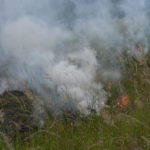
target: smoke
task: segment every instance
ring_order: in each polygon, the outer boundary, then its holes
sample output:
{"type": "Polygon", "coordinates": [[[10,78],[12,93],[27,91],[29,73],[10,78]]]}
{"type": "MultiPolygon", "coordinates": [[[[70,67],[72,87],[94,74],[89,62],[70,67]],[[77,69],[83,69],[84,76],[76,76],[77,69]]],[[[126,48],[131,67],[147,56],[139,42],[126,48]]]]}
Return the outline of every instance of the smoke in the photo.
{"type": "Polygon", "coordinates": [[[36,98],[43,108],[52,112],[58,114],[66,110],[73,111],[78,111],[82,114],[88,115],[93,108],[98,113],[107,100],[107,93],[104,91],[102,83],[96,81],[97,75],[102,80],[116,80],[121,78],[120,67],[117,58],[124,50],[130,50],[134,55],[137,51],[135,45],[143,43],[145,53],[148,49],[149,23],[149,15],[146,0],[89,0],[10,0],[0,0],[0,86],[0,94],[7,90],[22,90],[29,89],[35,92],[41,98],[36,98]]]}

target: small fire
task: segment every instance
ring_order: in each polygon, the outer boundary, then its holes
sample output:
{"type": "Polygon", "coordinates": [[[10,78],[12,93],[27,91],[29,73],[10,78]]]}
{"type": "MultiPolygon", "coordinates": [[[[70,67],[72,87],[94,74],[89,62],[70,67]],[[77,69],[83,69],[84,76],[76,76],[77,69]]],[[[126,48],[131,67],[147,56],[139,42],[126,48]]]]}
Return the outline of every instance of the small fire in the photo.
{"type": "Polygon", "coordinates": [[[118,108],[122,108],[128,104],[129,100],[128,96],[122,96],[121,99],[117,104],[117,106],[118,108]]]}

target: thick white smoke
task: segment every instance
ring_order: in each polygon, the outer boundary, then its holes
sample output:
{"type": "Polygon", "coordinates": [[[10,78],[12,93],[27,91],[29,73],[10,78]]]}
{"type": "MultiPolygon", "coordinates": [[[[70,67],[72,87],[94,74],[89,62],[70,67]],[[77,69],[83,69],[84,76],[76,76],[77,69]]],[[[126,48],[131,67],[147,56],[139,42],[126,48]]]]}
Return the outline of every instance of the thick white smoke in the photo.
{"type": "Polygon", "coordinates": [[[97,113],[104,105],[107,99],[107,95],[101,83],[96,83],[95,77],[99,75],[100,80],[111,79],[116,79],[120,78],[119,65],[116,58],[122,51],[128,49],[133,50],[135,45],[139,43],[144,43],[146,52],[148,48],[148,32],[146,32],[149,28],[148,16],[145,5],[147,1],[141,0],[85,0],[4,0],[0,0],[0,85],[0,94],[7,90],[23,90],[28,89],[33,90],[36,94],[40,96],[40,100],[43,107],[57,114],[58,114],[65,110],[74,111],[78,111],[84,114],[89,114],[91,109],[95,109],[97,113]]]}

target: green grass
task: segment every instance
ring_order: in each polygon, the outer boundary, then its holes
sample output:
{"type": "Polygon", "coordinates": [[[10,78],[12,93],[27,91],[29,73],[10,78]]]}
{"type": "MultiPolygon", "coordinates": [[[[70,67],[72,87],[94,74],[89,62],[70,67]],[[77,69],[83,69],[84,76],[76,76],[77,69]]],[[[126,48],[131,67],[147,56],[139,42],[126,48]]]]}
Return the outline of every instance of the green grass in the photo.
{"type": "Polygon", "coordinates": [[[16,150],[21,150],[19,149],[25,150],[31,148],[46,150],[102,150],[106,149],[113,150],[135,150],[133,149],[149,150],[150,138],[150,119],[149,121],[150,115],[150,110],[146,109],[136,109],[125,112],[111,108],[111,109],[104,109],[101,116],[94,116],[87,120],[81,120],[78,122],[82,123],[78,126],[72,126],[71,123],[66,124],[62,121],[56,121],[53,127],[50,126],[53,124],[52,119],[47,121],[46,125],[44,129],[30,135],[26,143],[23,143],[23,145],[19,142],[16,143],[16,150]]]}
{"type": "MultiPolygon", "coordinates": [[[[75,123],[74,122],[58,119],[51,117],[45,121],[45,128],[41,129],[36,132],[30,134],[30,136],[26,137],[24,141],[17,139],[14,145],[14,150],[150,150],[150,83],[148,82],[150,79],[150,68],[146,65],[146,61],[142,64],[140,61],[136,61],[135,58],[130,58],[130,61],[125,61],[122,71],[125,77],[119,81],[112,84],[112,88],[110,91],[111,95],[109,98],[108,103],[109,107],[102,110],[100,116],[92,115],[87,118],[76,118],[75,123]],[[127,95],[129,98],[129,104],[125,107],[121,109],[116,107],[116,104],[119,99],[121,95],[127,95]],[[121,90],[120,87],[120,83],[121,85],[121,90]]],[[[8,141],[1,138],[0,141],[0,150],[12,149],[10,145],[8,148],[8,141]]]]}

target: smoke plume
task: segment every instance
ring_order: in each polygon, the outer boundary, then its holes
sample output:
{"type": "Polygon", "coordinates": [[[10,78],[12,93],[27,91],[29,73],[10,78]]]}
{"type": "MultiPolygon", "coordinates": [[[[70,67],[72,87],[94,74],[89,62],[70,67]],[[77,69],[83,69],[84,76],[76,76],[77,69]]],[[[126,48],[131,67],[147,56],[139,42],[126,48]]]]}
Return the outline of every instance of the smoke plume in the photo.
{"type": "Polygon", "coordinates": [[[93,109],[98,113],[107,100],[107,94],[103,88],[102,83],[96,81],[96,77],[99,76],[100,80],[116,80],[121,78],[117,56],[125,50],[129,50],[132,55],[138,53],[135,45],[141,43],[144,45],[144,51],[148,51],[149,23],[148,1],[144,0],[60,0],[0,0],[0,94],[8,90],[18,90],[23,91],[27,89],[31,90],[39,96],[37,100],[43,108],[57,114],[59,114],[65,110],[74,111],[78,111],[82,114],[89,114],[91,109],[93,109]]]}

